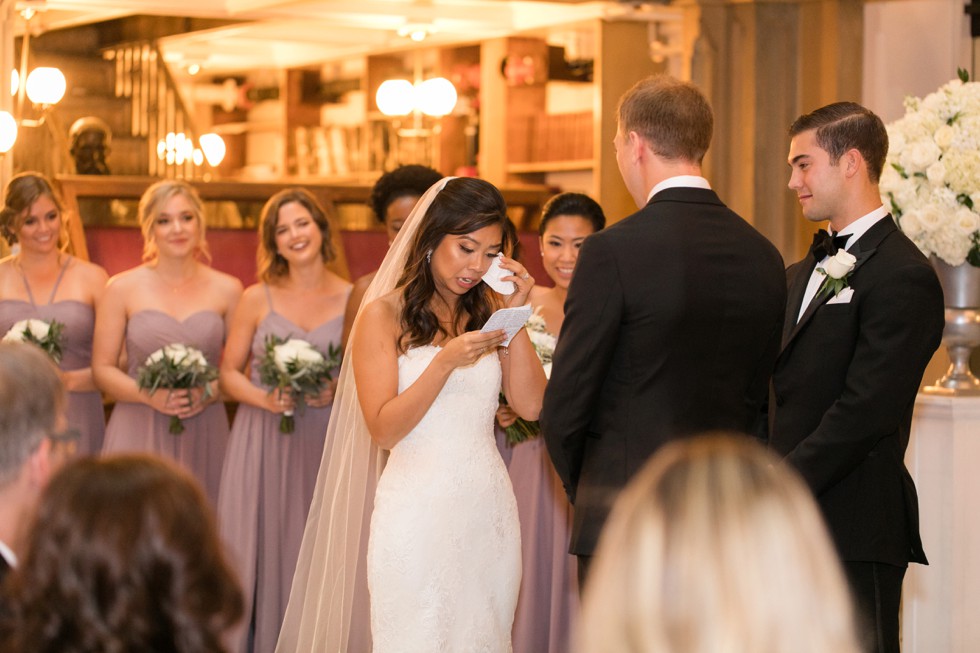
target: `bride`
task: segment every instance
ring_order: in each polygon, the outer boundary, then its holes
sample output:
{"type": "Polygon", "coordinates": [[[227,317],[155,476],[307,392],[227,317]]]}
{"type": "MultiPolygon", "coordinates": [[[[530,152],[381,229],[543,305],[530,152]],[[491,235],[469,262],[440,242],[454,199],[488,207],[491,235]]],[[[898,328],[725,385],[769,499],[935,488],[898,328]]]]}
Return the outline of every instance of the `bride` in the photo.
{"type": "Polygon", "coordinates": [[[371,651],[390,651],[510,651],[512,624],[521,574],[519,523],[512,489],[493,437],[493,419],[501,386],[512,408],[525,419],[536,419],[546,379],[526,333],[521,329],[505,349],[503,331],[479,333],[495,307],[524,305],[534,282],[522,265],[506,256],[501,261],[516,289],[510,296],[496,296],[480,279],[497,253],[508,250],[505,204],[497,188],[479,179],[452,178],[440,181],[425,194],[402,229],[365,298],[364,307],[356,321],[327,436],[328,442],[277,651],[371,651]],[[367,625],[365,584],[370,587],[370,630],[367,625]],[[381,480],[382,449],[391,449],[381,480]],[[369,543],[365,546],[367,521],[371,520],[369,543]]]}

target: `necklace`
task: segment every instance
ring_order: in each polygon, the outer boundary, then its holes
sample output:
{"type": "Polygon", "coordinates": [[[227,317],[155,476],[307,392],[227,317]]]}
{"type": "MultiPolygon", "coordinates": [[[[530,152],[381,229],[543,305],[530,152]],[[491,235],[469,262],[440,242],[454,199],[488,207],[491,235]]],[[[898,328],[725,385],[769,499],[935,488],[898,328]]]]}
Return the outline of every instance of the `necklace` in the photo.
{"type": "Polygon", "coordinates": [[[197,277],[197,268],[189,275],[181,281],[175,284],[167,279],[156,267],[154,271],[162,283],[174,294],[178,293],[181,289],[197,277]]]}

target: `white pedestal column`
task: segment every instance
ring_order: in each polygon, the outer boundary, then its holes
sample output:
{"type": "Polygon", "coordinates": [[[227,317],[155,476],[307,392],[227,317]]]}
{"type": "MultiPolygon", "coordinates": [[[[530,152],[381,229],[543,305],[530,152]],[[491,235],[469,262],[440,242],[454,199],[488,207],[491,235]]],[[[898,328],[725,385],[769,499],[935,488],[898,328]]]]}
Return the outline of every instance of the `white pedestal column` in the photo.
{"type": "Polygon", "coordinates": [[[920,394],[917,399],[906,462],[918,489],[921,535],[930,566],[910,565],[903,588],[902,631],[903,653],[975,653],[980,650],[980,397],[951,398],[920,394]]]}

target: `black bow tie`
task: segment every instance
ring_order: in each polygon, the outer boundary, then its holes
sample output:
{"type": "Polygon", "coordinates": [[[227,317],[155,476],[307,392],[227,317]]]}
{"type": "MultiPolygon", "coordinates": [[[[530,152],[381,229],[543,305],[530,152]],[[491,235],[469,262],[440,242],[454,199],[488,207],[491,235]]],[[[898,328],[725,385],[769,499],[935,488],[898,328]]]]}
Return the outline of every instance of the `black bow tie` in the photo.
{"type": "Polygon", "coordinates": [[[831,236],[827,231],[821,230],[814,234],[813,241],[810,247],[810,253],[819,261],[828,256],[834,256],[838,250],[844,248],[849,237],[846,235],[831,236]]]}

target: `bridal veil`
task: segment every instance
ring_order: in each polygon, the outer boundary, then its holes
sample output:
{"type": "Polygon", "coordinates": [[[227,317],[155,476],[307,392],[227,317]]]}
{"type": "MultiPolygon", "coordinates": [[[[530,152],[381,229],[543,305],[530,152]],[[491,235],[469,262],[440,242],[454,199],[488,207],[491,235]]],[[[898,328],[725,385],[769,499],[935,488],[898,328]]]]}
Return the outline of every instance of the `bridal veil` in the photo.
{"type": "MultiPolygon", "coordinates": [[[[348,343],[336,391],[315,491],[305,529],[289,599],[276,651],[280,653],[365,653],[371,651],[370,610],[367,584],[366,551],[376,485],[384,466],[387,454],[376,446],[368,431],[358,400],[351,361],[352,346],[348,343]]],[[[406,266],[407,257],[419,227],[433,199],[453,177],[447,177],[434,184],[420,199],[396,237],[361,304],[361,308],[394,289],[406,266]]],[[[361,313],[359,309],[352,331],[356,331],[361,313]]]]}

